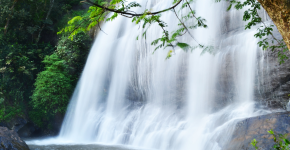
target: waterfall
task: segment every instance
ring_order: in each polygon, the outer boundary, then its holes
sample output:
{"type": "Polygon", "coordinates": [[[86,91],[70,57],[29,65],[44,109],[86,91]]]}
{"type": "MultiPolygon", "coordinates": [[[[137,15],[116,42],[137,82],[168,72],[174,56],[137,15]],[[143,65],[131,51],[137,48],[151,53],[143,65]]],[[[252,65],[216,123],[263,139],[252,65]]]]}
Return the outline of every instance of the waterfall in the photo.
{"type": "MultiPolygon", "coordinates": [[[[257,45],[257,41],[254,37],[255,29],[245,31],[242,19],[243,11],[234,10],[226,12],[227,2],[216,3],[212,0],[196,0],[192,5],[198,16],[204,17],[207,21],[208,28],[204,29],[199,28],[191,31],[198,42],[207,45],[212,45],[215,53],[205,52],[201,49],[196,49],[191,52],[185,52],[180,49],[176,49],[173,56],[169,59],[165,59],[170,48],[160,49],[153,54],[155,47],[149,43],[162,36],[162,31],[159,26],[154,25],[147,31],[146,38],[136,40],[136,36],[142,37],[143,28],[132,23],[130,19],[121,16],[112,22],[105,23],[101,29],[105,32],[100,32],[92,48],[80,80],[71,101],[59,136],[55,139],[53,143],[75,143],[86,144],[90,143],[115,144],[121,144],[152,149],[169,150],[216,150],[223,149],[228,143],[237,122],[246,118],[261,114],[255,109],[254,94],[255,72],[257,68],[257,54],[262,53],[257,45]]],[[[172,6],[172,0],[137,0],[144,7],[135,10],[141,12],[147,8],[152,8],[151,12],[161,10],[172,6]]],[[[172,11],[162,14],[162,20],[168,23],[168,31],[176,30],[178,21],[172,11]]],[[[179,39],[193,45],[198,44],[186,34],[179,39]]],[[[179,15],[187,13],[182,10],[179,15]]]]}

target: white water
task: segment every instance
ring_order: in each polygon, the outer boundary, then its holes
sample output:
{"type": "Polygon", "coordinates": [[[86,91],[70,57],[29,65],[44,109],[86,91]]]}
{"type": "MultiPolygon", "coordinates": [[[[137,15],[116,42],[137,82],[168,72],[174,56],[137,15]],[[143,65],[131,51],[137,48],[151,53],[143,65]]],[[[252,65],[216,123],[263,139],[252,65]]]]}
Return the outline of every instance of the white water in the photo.
{"type": "MultiPolygon", "coordinates": [[[[134,25],[129,18],[119,17],[114,21],[105,24],[102,28],[107,34],[100,32],[91,51],[81,78],[73,96],[60,133],[58,137],[50,140],[31,142],[35,144],[63,144],[72,143],[85,144],[89,143],[116,144],[123,144],[152,149],[169,150],[218,150],[223,148],[228,142],[237,122],[242,119],[261,114],[254,109],[254,88],[256,64],[256,54],[261,52],[257,46],[257,42],[253,35],[255,30],[245,31],[226,36],[221,35],[226,28],[243,27],[241,12],[233,11],[228,14],[231,21],[228,27],[224,27],[226,4],[222,3],[214,3],[214,0],[197,0],[192,6],[196,11],[198,16],[200,15],[206,19],[209,28],[191,31],[197,40],[206,45],[214,45],[217,51],[215,55],[208,53],[201,55],[202,50],[198,49],[187,53],[177,48],[172,58],[165,60],[168,50],[159,50],[152,54],[155,48],[149,44],[163,34],[159,26],[153,26],[148,30],[146,39],[136,41],[136,36],[142,34],[141,27],[134,25]],[[230,102],[225,103],[223,108],[216,106],[223,101],[217,96],[223,87],[217,83],[223,82],[228,74],[232,80],[226,81],[231,85],[230,93],[224,93],[230,102]],[[222,69],[226,62],[230,67],[222,69]],[[135,91],[138,99],[134,96],[130,97],[135,91]]],[[[172,5],[172,0],[138,0],[142,5],[155,11],[167,8],[172,5]]],[[[176,29],[178,21],[173,12],[163,14],[162,19],[170,25],[167,29],[172,30],[176,29]]],[[[188,35],[179,40],[197,45],[188,35]]]]}

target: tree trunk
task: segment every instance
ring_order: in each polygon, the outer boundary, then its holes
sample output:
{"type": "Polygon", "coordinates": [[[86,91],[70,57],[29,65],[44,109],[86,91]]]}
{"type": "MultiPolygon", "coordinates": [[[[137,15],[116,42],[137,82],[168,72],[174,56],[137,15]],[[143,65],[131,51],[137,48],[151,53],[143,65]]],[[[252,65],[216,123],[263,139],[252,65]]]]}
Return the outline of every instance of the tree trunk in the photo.
{"type": "Polygon", "coordinates": [[[36,40],[36,43],[38,43],[40,39],[41,33],[43,30],[45,26],[46,22],[47,21],[52,9],[54,4],[54,0],[50,0],[50,7],[46,16],[45,21],[43,24],[43,25],[40,29],[38,36],[36,40]]]}
{"type": "Polygon", "coordinates": [[[12,9],[12,11],[7,20],[4,30],[4,35],[6,35],[8,29],[9,23],[14,11],[15,4],[16,4],[18,0],[14,0],[13,5],[10,9],[11,11],[12,9]]]}
{"type": "Polygon", "coordinates": [[[273,21],[283,38],[289,50],[290,50],[290,0],[258,0],[261,4],[262,6],[267,12],[270,17],[273,21]]]}

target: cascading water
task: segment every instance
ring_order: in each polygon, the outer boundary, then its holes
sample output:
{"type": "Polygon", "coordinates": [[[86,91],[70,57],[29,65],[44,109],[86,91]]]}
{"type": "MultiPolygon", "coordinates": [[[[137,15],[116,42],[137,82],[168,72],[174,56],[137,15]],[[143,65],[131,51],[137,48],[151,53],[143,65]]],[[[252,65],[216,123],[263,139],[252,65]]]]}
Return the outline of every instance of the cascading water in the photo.
{"type": "MultiPolygon", "coordinates": [[[[233,11],[227,13],[228,23],[225,18],[226,3],[214,3],[214,0],[197,0],[192,6],[200,16],[204,17],[207,21],[208,28],[191,31],[198,42],[208,45],[214,45],[216,51],[215,55],[206,52],[202,55],[202,49],[196,49],[192,52],[185,52],[177,48],[172,58],[165,60],[168,50],[159,50],[152,54],[155,48],[150,42],[161,36],[163,31],[157,26],[152,26],[147,32],[146,39],[137,41],[136,37],[142,34],[140,27],[132,24],[130,19],[119,17],[114,21],[106,23],[102,28],[106,33],[100,32],[91,51],[81,78],[73,96],[59,136],[45,143],[85,143],[122,144],[153,149],[170,150],[216,150],[223,149],[229,140],[237,122],[242,119],[260,114],[254,111],[254,87],[257,53],[262,53],[257,46],[257,41],[253,36],[254,30],[244,31],[241,12],[233,11]],[[242,26],[241,30],[234,30],[242,26]]],[[[138,0],[142,5],[153,9],[152,11],[161,10],[172,5],[172,0],[138,0]]],[[[169,25],[169,30],[176,30],[178,21],[173,12],[165,12],[161,18],[169,25]]],[[[196,42],[187,35],[181,39],[196,46],[196,42]]]]}

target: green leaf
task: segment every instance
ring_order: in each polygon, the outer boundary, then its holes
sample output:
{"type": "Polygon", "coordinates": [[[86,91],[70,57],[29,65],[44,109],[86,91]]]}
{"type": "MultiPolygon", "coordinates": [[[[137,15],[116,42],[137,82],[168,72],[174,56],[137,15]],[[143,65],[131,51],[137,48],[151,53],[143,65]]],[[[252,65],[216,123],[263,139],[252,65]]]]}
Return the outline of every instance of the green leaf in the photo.
{"type": "Polygon", "coordinates": [[[179,43],[181,42],[177,43],[177,46],[181,48],[182,50],[187,51],[190,49],[192,49],[191,46],[186,43],[179,43]]]}

